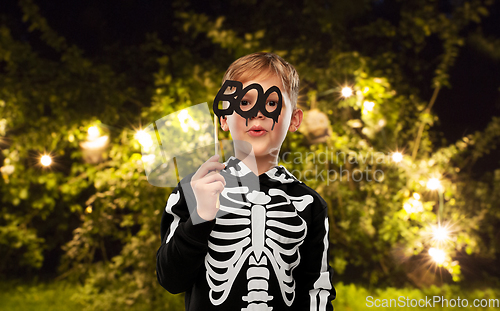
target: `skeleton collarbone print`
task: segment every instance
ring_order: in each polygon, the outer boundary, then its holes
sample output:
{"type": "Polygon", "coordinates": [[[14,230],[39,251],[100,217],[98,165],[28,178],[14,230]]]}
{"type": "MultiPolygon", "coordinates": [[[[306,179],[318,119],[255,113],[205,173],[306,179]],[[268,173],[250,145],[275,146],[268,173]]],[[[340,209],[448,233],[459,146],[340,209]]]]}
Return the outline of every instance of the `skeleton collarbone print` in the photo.
{"type": "Polygon", "coordinates": [[[190,183],[181,181],[182,187],[178,187],[169,198],[162,221],[162,245],[157,254],[157,274],[161,285],[173,293],[186,291],[186,310],[333,310],[330,300],[335,298],[335,291],[331,282],[332,270],[328,263],[328,225],[326,203],[317,193],[298,180],[282,166],[278,166],[257,177],[242,161],[232,157],[226,163],[226,168],[221,173],[226,180],[226,186],[220,197],[220,209],[214,221],[202,222],[190,203],[192,190],[187,187],[190,183]]]}

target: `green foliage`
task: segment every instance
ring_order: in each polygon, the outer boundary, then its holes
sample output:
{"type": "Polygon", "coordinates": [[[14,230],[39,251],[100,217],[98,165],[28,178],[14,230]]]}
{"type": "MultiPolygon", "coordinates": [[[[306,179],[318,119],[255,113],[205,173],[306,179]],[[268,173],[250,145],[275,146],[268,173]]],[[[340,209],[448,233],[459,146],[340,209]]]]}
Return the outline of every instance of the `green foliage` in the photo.
{"type": "Polygon", "coordinates": [[[405,288],[400,289],[391,287],[372,290],[351,284],[347,285],[341,283],[336,285],[338,297],[333,303],[335,308],[341,310],[370,310],[374,308],[378,310],[392,310],[396,308],[399,310],[455,310],[459,306],[450,307],[452,298],[456,305],[459,297],[464,304],[463,299],[467,299],[468,308],[462,308],[468,310],[495,310],[498,306],[493,303],[499,303],[497,298],[500,293],[495,289],[488,288],[465,291],[457,286],[444,285],[440,287],[433,286],[421,289],[405,288]],[[492,303],[491,307],[481,307],[473,308],[474,299],[478,299],[477,303],[492,303]],[[448,308],[445,302],[438,302],[438,299],[448,299],[448,308]],[[436,299],[436,304],[432,303],[433,299],[436,299]],[[420,302],[422,307],[416,305],[420,302]],[[425,300],[430,301],[425,305],[425,300]],[[388,305],[386,308],[384,302],[388,305]],[[388,306],[392,303],[392,307],[388,306]]]}
{"type": "MultiPolygon", "coordinates": [[[[448,254],[445,261],[438,265],[456,281],[460,280],[460,265],[454,259],[459,252],[493,254],[496,250],[493,235],[486,245],[476,230],[486,224],[491,235],[495,232],[493,223],[499,218],[486,219],[485,202],[490,209],[496,210],[492,190],[498,187],[498,181],[491,179],[489,183],[475,183],[468,174],[459,173],[464,165],[470,165],[497,143],[500,136],[498,128],[498,119],[494,118],[486,130],[447,147],[434,148],[425,130],[419,147],[408,140],[417,136],[417,124],[432,124],[436,117],[426,111],[416,115],[408,113],[407,107],[424,107],[425,103],[419,103],[416,96],[410,97],[398,94],[398,83],[392,84],[385,78],[373,77],[368,65],[371,61],[353,53],[342,56],[344,67],[352,63],[355,95],[333,106],[331,97],[313,98],[312,102],[327,114],[330,120],[332,134],[324,144],[310,146],[304,143],[304,135],[291,135],[286,145],[292,157],[283,159],[284,165],[295,172],[324,197],[330,205],[331,236],[334,269],[341,275],[346,269],[361,268],[363,281],[372,284],[386,283],[391,275],[390,284],[402,285],[409,281],[419,286],[434,282],[432,278],[423,279],[413,276],[435,265],[427,253],[430,248],[440,248],[448,254]],[[439,219],[439,191],[427,190],[426,183],[433,177],[440,178],[443,190],[443,213],[439,219]],[[450,240],[440,242],[433,240],[433,228],[440,224],[451,232],[450,240]],[[408,155],[404,155],[401,163],[395,163],[391,157],[394,151],[407,152],[417,147],[420,155],[414,160],[408,155]],[[463,163],[470,153],[474,159],[463,163]],[[479,195],[469,193],[483,188],[479,195]],[[396,280],[395,275],[406,276],[396,280]],[[377,174],[384,178],[376,180],[377,174]],[[475,139],[479,139],[479,143],[474,144],[475,139]],[[471,208],[479,204],[483,207],[471,208]]],[[[319,72],[313,76],[320,82],[319,72]]],[[[328,75],[329,69],[321,71],[328,75]]]]}
{"type": "MultiPolygon", "coordinates": [[[[83,286],[75,285],[65,282],[58,282],[54,283],[30,285],[21,285],[14,283],[0,283],[0,307],[6,311],[23,310],[27,311],[44,310],[64,311],[69,310],[113,310],[117,308],[115,303],[116,297],[108,296],[112,294],[122,295],[127,292],[105,293],[98,294],[86,292],[95,290],[90,286],[83,286]],[[99,297],[95,301],[91,301],[88,297],[99,297]]],[[[483,300],[498,299],[500,294],[497,289],[489,288],[484,288],[467,291],[456,286],[445,285],[441,287],[433,286],[421,289],[405,288],[400,289],[392,288],[369,289],[352,284],[346,285],[338,282],[335,286],[337,290],[337,298],[333,303],[337,310],[367,310],[375,308],[366,306],[374,302],[382,306],[384,298],[389,302],[393,299],[397,302],[411,303],[411,299],[431,299],[435,296],[447,299],[467,299],[469,306],[473,305],[474,299],[483,300]]],[[[163,307],[158,307],[142,301],[131,305],[124,303],[128,309],[148,311],[159,310],[179,311],[184,309],[183,295],[172,295],[164,291],[161,296],[163,307]]],[[[456,308],[447,307],[442,308],[440,303],[436,303],[435,307],[419,308],[417,310],[452,310],[456,308]]],[[[496,308],[476,308],[470,307],[461,309],[472,310],[493,310],[496,308]]],[[[398,307],[398,309],[405,310],[416,309],[409,307],[398,307]]],[[[379,310],[390,310],[395,308],[388,308],[380,307],[379,310]]]]}
{"type": "Polygon", "coordinates": [[[154,310],[160,310],[179,311],[184,310],[184,302],[183,295],[172,295],[165,291],[159,294],[160,304],[155,305],[145,301],[136,301],[132,305],[132,301],[122,297],[127,296],[129,288],[124,285],[123,290],[103,293],[95,293],[95,287],[91,284],[84,286],[63,281],[47,283],[37,283],[21,284],[18,282],[11,281],[0,283],[0,308],[4,311],[16,311],[20,310],[27,311],[51,310],[56,311],[83,310],[114,310],[119,306],[125,307],[129,310],[139,310],[143,311],[154,310]],[[118,300],[110,295],[120,295],[118,300]]]}
{"type": "Polygon", "coordinates": [[[25,311],[46,310],[61,311],[80,310],[82,306],[73,299],[73,295],[77,292],[77,286],[71,284],[66,282],[58,282],[47,284],[20,284],[17,282],[9,282],[3,281],[0,285],[0,309],[7,311],[14,311],[21,310],[25,311]]]}
{"type": "MultiPolygon", "coordinates": [[[[329,136],[324,142],[311,144],[308,128],[289,135],[282,149],[282,163],[321,194],[329,206],[333,266],[338,280],[355,281],[373,285],[425,285],[443,280],[418,278],[428,269],[457,281],[461,278],[458,255],[465,253],[492,257],[499,248],[494,242],[499,216],[500,171],[496,171],[479,181],[472,179],[468,169],[499,142],[500,119],[495,118],[485,130],[448,146],[436,147],[429,134],[429,128],[437,119],[424,95],[449,85],[448,73],[456,58],[468,27],[487,14],[487,2],[469,1],[457,6],[450,17],[438,11],[436,1],[398,1],[398,22],[372,17],[370,1],[337,1],[331,7],[314,0],[297,7],[271,2],[255,7],[255,17],[277,10],[283,13],[269,19],[252,19],[253,23],[241,23],[244,17],[237,14],[215,18],[193,12],[176,2],[176,46],[167,46],[152,33],[140,47],[124,49],[122,56],[136,55],[133,61],[145,63],[142,76],[151,76],[151,84],[143,89],[136,86],[131,72],[119,73],[117,62],[103,63],[85,57],[84,52],[54,32],[31,0],[21,0],[20,4],[26,25],[58,56],[51,59],[42,56],[27,43],[13,37],[8,26],[0,25],[0,114],[1,178],[0,249],[0,273],[41,268],[45,253],[63,247],[64,253],[60,266],[61,276],[83,283],[74,298],[88,309],[103,310],[114,308],[182,308],[182,296],[170,296],[158,285],[155,274],[155,254],[159,244],[160,217],[171,189],[150,186],[144,173],[140,145],[134,136],[137,129],[181,108],[212,100],[226,66],[237,57],[258,50],[273,50],[296,66],[301,76],[302,90],[299,106],[308,114],[314,110],[326,114],[329,136]],[[88,139],[87,130],[96,125],[102,136],[109,136],[109,147],[104,148],[99,163],[87,163],[79,144],[88,139]],[[432,227],[439,220],[450,224],[451,240],[441,243],[432,240],[432,227]],[[443,263],[438,267],[429,259],[428,250],[432,247],[447,251],[443,263]],[[440,178],[443,186],[441,209],[438,192],[425,189],[430,177],[440,178]],[[421,54],[437,37],[440,51],[429,62],[421,54]],[[353,87],[354,96],[341,99],[338,91],[345,83],[353,87]],[[38,165],[43,152],[51,153],[54,162],[49,168],[38,165]],[[390,156],[398,150],[404,153],[402,161],[396,164],[390,156]],[[211,55],[208,59],[199,51],[199,47],[209,47],[211,55]],[[354,280],[347,271],[361,271],[354,280]]],[[[357,310],[359,297],[369,291],[340,284],[337,306],[357,310]]],[[[235,1],[233,12],[246,12],[252,1],[235,1]]],[[[417,291],[401,290],[404,295],[422,295],[417,291]]],[[[455,289],[441,288],[450,295],[455,289]]],[[[390,289],[391,295],[401,294],[396,290],[390,289]]]]}

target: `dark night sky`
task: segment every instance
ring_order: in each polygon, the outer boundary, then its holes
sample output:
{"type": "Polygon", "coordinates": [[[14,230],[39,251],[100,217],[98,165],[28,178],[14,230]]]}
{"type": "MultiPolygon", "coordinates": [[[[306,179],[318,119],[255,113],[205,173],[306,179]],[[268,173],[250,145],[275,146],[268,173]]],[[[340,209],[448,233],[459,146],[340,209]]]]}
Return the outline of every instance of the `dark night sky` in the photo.
{"type": "MultiPolygon", "coordinates": [[[[442,90],[436,102],[434,109],[441,121],[440,129],[444,132],[447,138],[453,141],[463,136],[484,128],[493,116],[500,116],[500,55],[497,51],[496,59],[479,50],[468,42],[461,50],[457,61],[450,72],[450,77],[452,88],[442,90]]],[[[490,16],[484,19],[481,25],[484,36],[500,38],[500,4],[498,0],[495,5],[489,8],[490,16]]]]}
{"type": "MultiPolygon", "coordinates": [[[[136,1],[132,0],[114,1],[48,1],[36,0],[48,22],[56,31],[81,48],[91,57],[99,56],[105,43],[111,42],[126,45],[136,45],[144,42],[144,33],[155,32],[168,44],[171,39],[171,30],[172,9],[169,1],[136,1]]],[[[441,121],[433,127],[438,132],[442,132],[448,143],[452,143],[463,136],[485,128],[492,116],[500,116],[500,57],[493,57],[477,49],[474,45],[469,43],[462,48],[458,59],[450,74],[452,89],[442,89],[433,108],[441,121]]],[[[482,30],[486,37],[500,38],[500,0],[494,6],[489,8],[490,14],[482,23],[482,30]]],[[[491,170],[492,165],[500,168],[500,150],[496,150],[477,165],[481,171],[491,170]]],[[[3,0],[0,6],[0,14],[7,12],[9,16],[21,18],[16,0],[3,0]]],[[[25,34],[25,40],[36,41],[30,34],[25,34]]],[[[209,11],[213,14],[213,5],[209,11]]],[[[451,1],[440,1],[446,4],[451,1]]]]}
{"type": "MultiPolygon", "coordinates": [[[[478,49],[469,40],[461,50],[458,58],[454,66],[450,71],[450,81],[452,88],[442,89],[436,102],[433,110],[438,116],[440,120],[439,124],[434,127],[437,131],[441,131],[449,142],[454,142],[464,136],[484,129],[491,120],[492,116],[500,116],[500,55],[497,50],[496,58],[478,49]]],[[[498,0],[490,9],[490,15],[480,25],[486,38],[500,38],[500,4],[498,0]]],[[[475,176],[479,176],[483,172],[490,171],[496,168],[500,168],[500,147],[498,144],[496,149],[484,157],[474,166],[475,176]]]]}

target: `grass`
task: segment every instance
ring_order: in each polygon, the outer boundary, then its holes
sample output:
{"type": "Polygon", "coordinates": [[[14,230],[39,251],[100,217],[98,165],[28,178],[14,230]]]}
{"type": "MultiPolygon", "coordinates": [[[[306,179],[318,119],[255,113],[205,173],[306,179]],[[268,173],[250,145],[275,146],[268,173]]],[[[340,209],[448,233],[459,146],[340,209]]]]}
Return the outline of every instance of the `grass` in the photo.
{"type": "Polygon", "coordinates": [[[335,309],[344,311],[359,310],[375,310],[379,311],[384,310],[457,310],[498,310],[500,306],[500,290],[488,288],[471,290],[465,290],[455,286],[445,285],[441,287],[433,286],[425,289],[407,288],[398,289],[394,288],[377,289],[370,291],[362,287],[356,286],[352,284],[348,285],[344,285],[342,283],[335,285],[337,292],[337,298],[334,302],[335,309]],[[497,307],[474,307],[473,305],[476,299],[476,303],[495,305],[497,307]],[[422,306],[417,306],[419,302],[422,306]],[[447,303],[442,300],[446,299],[447,303]]]}
{"type": "MultiPolygon", "coordinates": [[[[337,292],[337,298],[334,302],[335,309],[339,311],[375,310],[457,310],[496,310],[500,308],[476,308],[472,307],[473,299],[484,299],[488,301],[492,299],[500,299],[500,290],[494,289],[478,289],[470,291],[461,289],[456,286],[431,287],[423,290],[411,288],[395,289],[397,288],[375,289],[371,291],[353,284],[347,285],[340,283],[335,285],[337,292]],[[402,307],[402,300],[410,303],[412,299],[416,301],[420,299],[431,299],[435,296],[457,301],[459,296],[463,304],[463,298],[467,299],[468,307],[453,307],[443,308],[439,302],[429,307],[408,306],[402,307]],[[393,302],[392,306],[383,307],[384,299],[387,304],[393,302]]],[[[72,300],[72,296],[80,290],[79,286],[64,282],[59,282],[36,284],[23,284],[5,281],[0,283],[0,311],[36,311],[40,310],[61,311],[74,311],[83,310],[83,306],[72,300]]],[[[135,305],[133,310],[151,310],[151,306],[143,306],[135,305]]]]}
{"type": "Polygon", "coordinates": [[[46,284],[20,284],[13,282],[0,282],[0,310],[5,311],[37,311],[41,310],[60,311],[74,311],[81,310],[82,306],[72,300],[71,297],[77,290],[77,286],[62,282],[57,282],[46,284]]]}

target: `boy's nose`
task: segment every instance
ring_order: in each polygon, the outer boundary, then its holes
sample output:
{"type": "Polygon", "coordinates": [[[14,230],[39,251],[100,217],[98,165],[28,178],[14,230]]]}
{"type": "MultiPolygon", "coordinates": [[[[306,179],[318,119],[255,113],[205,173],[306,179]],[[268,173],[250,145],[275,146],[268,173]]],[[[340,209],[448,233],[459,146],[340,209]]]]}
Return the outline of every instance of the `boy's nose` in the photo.
{"type": "Polygon", "coordinates": [[[252,119],[257,118],[262,119],[266,117],[261,113],[261,111],[259,110],[256,116],[251,118],[252,119]]]}

